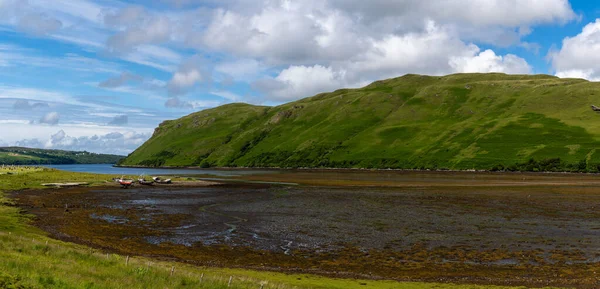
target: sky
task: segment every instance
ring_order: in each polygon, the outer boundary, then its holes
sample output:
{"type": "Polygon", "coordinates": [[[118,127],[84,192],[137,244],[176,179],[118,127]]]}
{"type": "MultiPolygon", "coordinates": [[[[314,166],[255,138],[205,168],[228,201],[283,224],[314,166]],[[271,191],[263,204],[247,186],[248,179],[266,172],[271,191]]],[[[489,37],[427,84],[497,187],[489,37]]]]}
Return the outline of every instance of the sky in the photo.
{"type": "Polygon", "coordinates": [[[260,105],[276,105],[344,87],[361,87],[375,80],[401,76],[408,73],[439,75],[464,72],[501,72],[513,74],[542,74],[600,80],[600,5],[595,1],[571,0],[264,0],[0,0],[0,146],[19,146],[86,151],[126,155],[146,141],[160,122],[232,102],[243,102],[260,105]]]}

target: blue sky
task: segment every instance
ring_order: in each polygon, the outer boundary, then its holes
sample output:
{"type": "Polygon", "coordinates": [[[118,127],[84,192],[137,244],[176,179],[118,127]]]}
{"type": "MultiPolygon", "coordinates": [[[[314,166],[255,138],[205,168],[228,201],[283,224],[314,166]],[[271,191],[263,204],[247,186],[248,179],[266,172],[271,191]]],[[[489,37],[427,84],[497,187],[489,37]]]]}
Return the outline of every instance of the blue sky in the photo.
{"type": "Polygon", "coordinates": [[[600,8],[594,1],[540,0],[436,0],[420,1],[398,0],[307,0],[303,1],[281,0],[134,0],[0,0],[0,144],[127,154],[144,142],[161,121],[180,117],[196,111],[232,102],[244,102],[263,105],[275,105],[343,87],[359,87],[375,80],[399,76],[408,73],[439,75],[462,72],[544,73],[600,81],[600,8]]]}

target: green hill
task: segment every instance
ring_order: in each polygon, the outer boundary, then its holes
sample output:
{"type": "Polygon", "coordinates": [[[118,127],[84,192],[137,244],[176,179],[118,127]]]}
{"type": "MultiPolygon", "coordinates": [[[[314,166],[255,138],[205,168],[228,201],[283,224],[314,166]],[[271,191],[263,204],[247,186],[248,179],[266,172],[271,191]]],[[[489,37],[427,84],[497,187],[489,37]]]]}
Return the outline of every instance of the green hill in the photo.
{"type": "Polygon", "coordinates": [[[53,150],[19,147],[0,147],[0,165],[31,165],[54,164],[114,164],[121,160],[124,156],[91,153],[86,151],[80,152],[57,150],[53,150]]]}
{"type": "Polygon", "coordinates": [[[598,171],[600,164],[600,115],[589,107],[594,104],[600,105],[600,84],[580,79],[563,79],[546,75],[509,75],[493,73],[489,74],[458,74],[439,77],[411,75],[375,82],[361,89],[342,89],[274,107],[256,106],[245,104],[231,104],[194,113],[177,120],[163,122],[155,131],[151,139],[122,161],[120,165],[147,166],[290,167],[390,168],[405,169],[478,169],[568,171],[598,171]]]}

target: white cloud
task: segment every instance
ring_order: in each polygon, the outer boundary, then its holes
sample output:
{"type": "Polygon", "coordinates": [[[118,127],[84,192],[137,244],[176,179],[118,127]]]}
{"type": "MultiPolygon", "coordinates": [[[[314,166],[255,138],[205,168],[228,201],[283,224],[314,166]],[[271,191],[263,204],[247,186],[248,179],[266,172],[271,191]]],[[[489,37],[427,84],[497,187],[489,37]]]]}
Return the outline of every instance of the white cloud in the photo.
{"type": "Polygon", "coordinates": [[[555,76],[562,78],[575,78],[586,79],[592,81],[600,81],[600,77],[595,69],[572,69],[570,70],[565,70],[556,72],[555,76]]]}
{"type": "Polygon", "coordinates": [[[389,35],[378,41],[373,41],[372,46],[368,51],[355,62],[351,62],[348,70],[358,75],[366,73],[371,73],[371,78],[375,72],[377,78],[398,76],[405,73],[443,74],[451,71],[448,66],[448,59],[453,56],[459,56],[470,53],[474,46],[466,44],[450,31],[430,20],[426,22],[426,29],[421,32],[412,32],[400,36],[396,35],[389,35]]]}
{"type": "Polygon", "coordinates": [[[190,70],[176,72],[173,76],[169,84],[180,88],[187,88],[192,86],[203,79],[200,73],[197,69],[188,69],[190,70]]]}
{"type": "Polygon", "coordinates": [[[427,25],[423,25],[423,20],[427,19],[454,32],[463,40],[478,40],[505,46],[519,43],[520,38],[530,33],[533,26],[541,24],[563,23],[577,17],[567,0],[525,1],[509,0],[505,1],[489,0],[430,0],[420,1],[398,0],[393,1],[385,0],[364,1],[360,0],[334,0],[324,1],[309,0],[305,1],[267,1],[258,9],[215,9],[208,24],[200,25],[204,30],[189,30],[187,42],[194,47],[207,48],[217,51],[227,51],[237,56],[262,59],[271,64],[312,65],[358,57],[366,51],[372,48],[371,43],[394,36],[401,37],[427,29],[427,25]]]}
{"type": "Polygon", "coordinates": [[[304,97],[311,96],[317,93],[322,92],[329,91],[340,87],[347,86],[345,71],[343,70],[334,71],[331,67],[326,67],[319,65],[313,66],[292,66],[284,70],[274,79],[266,79],[254,83],[254,87],[258,90],[266,93],[271,99],[281,101],[289,101],[304,97]]]}
{"type": "Polygon", "coordinates": [[[191,88],[200,83],[208,83],[212,81],[212,68],[205,58],[198,55],[196,55],[185,60],[180,66],[177,72],[174,73],[167,85],[169,93],[172,95],[180,95],[186,93],[191,88]]]}
{"type": "Polygon", "coordinates": [[[551,51],[548,56],[551,61],[557,76],[564,77],[583,78],[594,81],[600,81],[600,19],[595,20],[597,21],[588,24],[582,29],[581,33],[573,37],[567,37],[563,40],[561,49],[557,51],[551,51]]]}
{"type": "Polygon", "coordinates": [[[479,26],[490,26],[497,25],[511,27],[518,27],[544,23],[564,22],[576,18],[568,0],[505,0],[501,1],[493,0],[425,0],[421,1],[399,0],[373,0],[369,1],[353,0],[330,0],[333,6],[353,14],[361,15],[365,21],[377,21],[377,19],[392,17],[414,20],[424,16],[435,19],[440,22],[453,22],[464,23],[479,26]]]}
{"type": "MultiPolygon", "coordinates": [[[[343,54],[342,50],[335,53],[319,46],[318,39],[321,39],[321,43],[327,45],[327,41],[322,40],[326,33],[337,32],[336,28],[328,31],[317,22],[326,16],[309,15],[309,8],[300,3],[283,2],[278,5],[265,6],[262,11],[254,15],[247,15],[233,11],[219,9],[214,11],[211,22],[205,30],[200,33],[192,31],[188,34],[188,42],[194,47],[228,51],[242,57],[263,58],[269,63],[279,64],[284,63],[305,63],[323,58],[322,54],[326,54],[332,58],[343,54]]],[[[354,41],[342,44],[347,46],[357,42],[361,38],[354,38],[354,41]]],[[[344,47],[330,47],[334,49],[344,47]]]]}
{"type": "Polygon", "coordinates": [[[70,136],[64,130],[61,130],[51,135],[46,139],[35,138],[16,141],[14,145],[19,146],[39,148],[79,151],[84,150],[99,153],[115,154],[126,155],[138,147],[150,137],[150,133],[118,132],[112,132],[102,135],[82,136],[78,137],[70,136]]]}
{"type": "MultiPolygon", "coordinates": [[[[133,125],[136,130],[125,129],[120,125],[106,125],[107,120],[102,123],[88,123],[80,121],[61,121],[56,125],[51,125],[35,123],[13,116],[8,116],[2,111],[3,118],[0,122],[0,139],[7,145],[17,145],[33,147],[73,150],[84,150],[103,153],[110,153],[127,154],[135,149],[151,136],[155,124],[143,127],[133,125]]],[[[125,113],[112,114],[108,112],[101,117],[109,119],[125,113]]],[[[166,118],[174,117],[162,115],[151,122],[159,123],[166,118]]],[[[136,116],[136,120],[146,113],[140,111],[127,113],[136,116]]],[[[101,112],[90,112],[90,114],[101,112]]]]}
{"type": "Polygon", "coordinates": [[[328,66],[319,65],[307,66],[291,66],[281,71],[277,77],[262,79],[253,83],[254,88],[266,94],[268,100],[288,101],[343,87],[358,87],[375,80],[398,76],[408,73],[417,73],[433,75],[440,75],[459,72],[486,72],[531,73],[531,68],[524,59],[510,54],[505,56],[497,55],[491,50],[480,52],[480,48],[473,44],[467,44],[461,40],[449,30],[437,25],[433,21],[428,21],[426,30],[419,33],[410,33],[401,36],[391,35],[378,41],[373,41],[371,48],[355,60],[333,62],[328,66]]]}
{"type": "Polygon", "coordinates": [[[493,51],[489,49],[477,54],[478,50],[477,49],[472,52],[473,54],[461,57],[454,57],[450,59],[450,64],[455,72],[478,72],[482,73],[493,72],[500,72],[512,74],[528,74],[532,72],[532,68],[530,66],[523,58],[510,54],[504,56],[496,55],[493,51]]]}
{"type": "Polygon", "coordinates": [[[46,114],[38,121],[42,124],[57,125],[60,119],[60,117],[58,113],[56,112],[50,112],[46,114]]]}

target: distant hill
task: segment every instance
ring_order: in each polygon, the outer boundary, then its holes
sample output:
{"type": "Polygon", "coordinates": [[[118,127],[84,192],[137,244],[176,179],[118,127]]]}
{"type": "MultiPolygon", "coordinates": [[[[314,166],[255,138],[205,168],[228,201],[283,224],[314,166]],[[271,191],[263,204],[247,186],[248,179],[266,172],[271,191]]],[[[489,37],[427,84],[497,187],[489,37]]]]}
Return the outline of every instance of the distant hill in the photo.
{"type": "Polygon", "coordinates": [[[162,122],[148,141],[122,161],[120,165],[157,166],[250,167],[308,167],[430,169],[462,169],[549,171],[581,171],[596,172],[600,167],[600,115],[591,109],[591,105],[600,105],[600,84],[580,79],[563,79],[546,75],[511,75],[492,73],[488,74],[458,74],[439,77],[411,75],[375,82],[361,89],[342,89],[274,107],[256,106],[245,104],[231,104],[194,113],[180,119],[162,122]]]}
{"type": "Polygon", "coordinates": [[[124,156],[91,153],[86,151],[80,152],[57,150],[51,150],[31,148],[15,147],[0,147],[0,164],[9,165],[29,165],[52,164],[114,164],[121,160],[124,156]]]}

